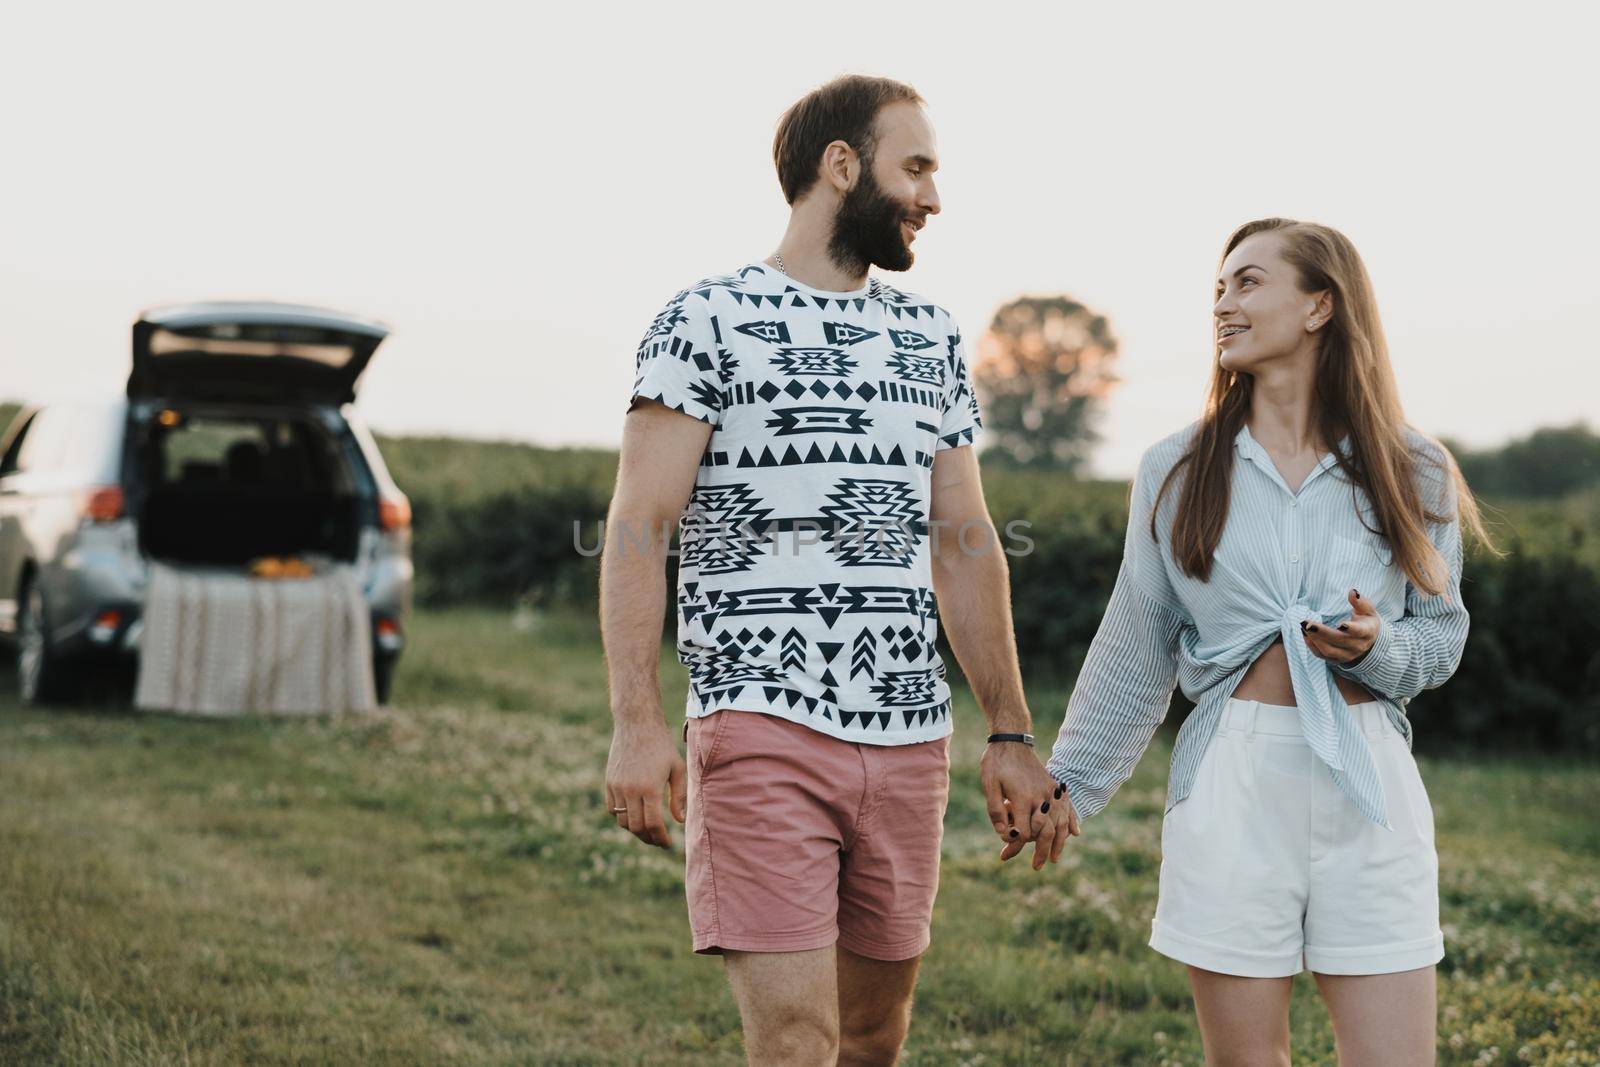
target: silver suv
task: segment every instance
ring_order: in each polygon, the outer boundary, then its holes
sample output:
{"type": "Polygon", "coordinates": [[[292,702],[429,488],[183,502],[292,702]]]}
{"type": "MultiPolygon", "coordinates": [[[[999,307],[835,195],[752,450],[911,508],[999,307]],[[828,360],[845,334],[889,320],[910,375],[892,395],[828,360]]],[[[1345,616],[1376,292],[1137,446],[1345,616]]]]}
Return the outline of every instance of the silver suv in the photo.
{"type": "Polygon", "coordinates": [[[356,382],[389,330],[382,323],[318,308],[282,304],[214,302],[145,311],[134,325],[132,369],[125,396],[24,408],[0,440],[0,634],[15,638],[19,695],[26,704],[62,698],[99,668],[129,668],[138,660],[141,607],[151,559],[180,565],[241,566],[256,556],[316,553],[354,564],[371,611],[376,694],[386,704],[409,622],[413,576],[409,503],[390,477],[372,437],[353,411],[356,382]]]}

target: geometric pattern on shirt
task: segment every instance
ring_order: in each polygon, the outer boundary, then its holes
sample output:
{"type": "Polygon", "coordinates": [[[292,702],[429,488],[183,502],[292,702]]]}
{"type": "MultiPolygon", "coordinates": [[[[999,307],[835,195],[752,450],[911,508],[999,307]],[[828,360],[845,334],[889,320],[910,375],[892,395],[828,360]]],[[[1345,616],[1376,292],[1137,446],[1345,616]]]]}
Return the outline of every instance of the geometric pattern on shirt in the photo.
{"type": "MultiPolygon", "coordinates": [[[[770,380],[759,385],[749,382],[739,383],[715,393],[708,389],[693,388],[697,399],[715,398],[714,408],[721,410],[761,402],[770,403],[782,394],[798,401],[808,393],[822,401],[832,396],[846,402],[855,396],[869,403],[881,395],[885,400],[926,406],[942,413],[944,409],[940,393],[924,387],[924,383],[908,384],[899,381],[862,382],[853,385],[844,381],[826,382],[819,379],[808,384],[795,379],[782,386],[770,380]]],[[[827,432],[814,428],[805,432],[827,432]]],[[[768,426],[777,426],[779,422],[768,422],[768,426]]],[[[932,384],[943,383],[941,378],[932,384]]]]}
{"type": "Polygon", "coordinates": [[[950,447],[959,447],[963,445],[972,443],[975,439],[975,428],[968,427],[954,433],[943,435],[940,439],[950,447]]]}
{"type": "Polygon", "coordinates": [[[852,444],[848,452],[837,441],[826,453],[814,442],[803,456],[791,443],[780,456],[774,456],[771,448],[763,448],[759,457],[752,456],[748,448],[742,450],[735,464],[740,468],[786,466],[825,463],[842,463],[854,466],[904,466],[908,465],[900,446],[896,445],[886,456],[873,444],[868,452],[863,452],[861,444],[852,444]]]}
{"type": "Polygon", "coordinates": [[[879,336],[878,332],[854,324],[834,322],[823,322],[824,336],[830,345],[850,345],[879,336]]]}
{"type": "Polygon", "coordinates": [[[791,376],[802,375],[846,377],[857,368],[857,362],[839,348],[811,347],[783,347],[770,360],[783,374],[791,376]]]}
{"type": "Polygon", "coordinates": [[[764,626],[754,633],[747,627],[734,631],[727,629],[719,630],[712,638],[716,645],[716,654],[722,658],[718,675],[722,681],[781,680],[785,671],[805,669],[808,657],[808,645],[803,634],[792,626],[781,636],[771,626],[764,626]],[[777,640],[779,668],[775,669],[759,662],[767,657],[777,640]],[[743,667],[749,667],[756,673],[742,674],[743,667]],[[741,665],[737,669],[727,664],[741,665]]]}
{"type": "Polygon", "coordinates": [[[755,263],[681,292],[653,323],[643,347],[639,395],[649,395],[713,425],[713,435],[700,459],[692,515],[685,517],[679,580],[680,656],[691,669],[691,714],[758,703],[798,721],[830,719],[833,734],[882,733],[885,744],[905,729],[928,736],[948,727],[949,708],[936,641],[938,614],[921,548],[928,534],[928,470],[942,438],[973,439],[961,426],[978,422],[954,323],[941,308],[872,279],[863,295],[823,296],[800,289],[769,268],[755,263]]]}
{"type": "Polygon", "coordinates": [[[751,272],[749,268],[744,268],[735,274],[728,274],[709,277],[698,282],[683,292],[680,297],[687,297],[690,293],[708,299],[715,288],[735,292],[740,291],[744,285],[744,280],[751,272]]]}
{"type": "Polygon", "coordinates": [[[674,329],[688,320],[683,307],[686,290],[663,308],[652,320],[636,353],[636,368],[647,360],[648,346],[659,338],[671,334],[674,329]]]}
{"type": "Polygon", "coordinates": [[[909,385],[898,382],[882,381],[879,385],[879,391],[885,401],[919,404],[941,411],[943,410],[942,394],[932,389],[924,388],[920,385],[909,385]]]}
{"type": "Polygon", "coordinates": [[[934,644],[919,632],[908,626],[902,626],[898,630],[891,626],[885,626],[881,632],[884,642],[884,648],[891,659],[902,659],[908,663],[921,664],[932,658],[934,651],[934,644]]]}
{"type": "Polygon", "coordinates": [[[684,514],[681,540],[681,566],[692,567],[702,574],[725,574],[750,570],[763,547],[762,539],[750,535],[750,531],[769,516],[773,509],[761,506],[764,502],[752,492],[748,483],[731,483],[717,486],[698,486],[692,491],[690,503],[684,514]]]}
{"type": "Polygon", "coordinates": [[[830,503],[820,509],[826,521],[823,526],[824,536],[837,560],[844,566],[888,566],[911,567],[921,539],[915,530],[925,526],[914,491],[910,485],[896,480],[847,477],[839,480],[826,496],[830,503]]]}
{"type": "Polygon", "coordinates": [[[879,284],[877,296],[885,303],[886,309],[898,319],[903,317],[913,319],[925,315],[932,319],[938,311],[934,304],[915,304],[909,295],[887,284],[879,284]]]}
{"type": "MultiPolygon", "coordinates": [[[[905,728],[940,722],[949,718],[952,702],[947,698],[937,703],[901,702],[900,696],[908,698],[915,692],[933,693],[931,680],[925,686],[918,679],[906,679],[904,683],[894,682],[886,683],[881,688],[895,692],[888,703],[892,709],[848,709],[840,706],[829,690],[824,696],[809,696],[791,686],[755,681],[769,702],[781,702],[792,708],[838,722],[842,725],[887,730],[896,717],[894,711],[899,711],[898,717],[905,728]]],[[[690,667],[692,689],[704,708],[732,704],[751,682],[728,684],[718,678],[715,667],[709,669],[697,663],[690,667]]]]}
{"type": "Polygon", "coordinates": [[[923,706],[933,701],[937,678],[931,669],[882,673],[870,690],[882,705],[892,707],[923,706]]]}
{"type": "Polygon", "coordinates": [[[783,321],[756,321],[736,325],[735,330],[742,334],[775,344],[791,344],[791,339],[788,324],[783,321]]]}
{"type": "Polygon", "coordinates": [[[937,357],[918,356],[896,351],[889,359],[889,366],[904,380],[914,381],[936,386],[943,386],[945,361],[937,357]]]}
{"type": "Polygon", "coordinates": [[[813,586],[770,586],[728,590],[705,588],[702,582],[685,582],[678,605],[686,621],[698,621],[708,628],[723,619],[745,616],[788,615],[817,616],[830,630],[841,615],[868,614],[910,614],[925,621],[938,618],[931,589],[896,586],[847,585],[840,583],[823,583],[813,586]]]}
{"type": "MultiPolygon", "coordinates": [[[[650,332],[636,354],[635,393],[639,392],[648,365],[665,354],[681,362],[694,365],[702,374],[712,372],[718,365],[708,352],[695,351],[692,343],[680,335],[664,336],[665,332],[674,328],[683,318],[680,304],[670,306],[658,315],[650,328],[650,332]]],[[[688,387],[695,400],[713,410],[722,410],[721,392],[697,376],[690,382],[688,387]]],[[[663,394],[650,398],[682,412],[683,405],[670,403],[663,394]]]]}
{"type": "Polygon", "coordinates": [[[852,434],[865,435],[874,423],[863,411],[853,408],[826,406],[805,406],[772,409],[773,418],[766,420],[766,426],[777,436],[808,433],[852,434]]]}
{"type": "Polygon", "coordinates": [[[937,343],[923,334],[915,331],[892,329],[887,332],[895,348],[915,352],[928,348],[935,347],[937,343]]]}
{"type": "Polygon", "coordinates": [[[948,698],[939,705],[920,708],[905,708],[900,712],[904,726],[907,730],[914,726],[921,726],[947,719],[950,713],[950,702],[948,698]]]}
{"type": "Polygon", "coordinates": [[[730,294],[738,304],[750,303],[756,307],[770,306],[774,308],[780,308],[784,305],[782,295],[745,293],[735,290],[730,294]]]}
{"type": "Polygon", "coordinates": [[[865,674],[870,678],[876,676],[876,638],[871,628],[862,628],[852,643],[850,678],[854,679],[859,675],[865,674]]]}
{"type": "MultiPolygon", "coordinates": [[[[869,688],[881,707],[868,710],[840,708],[831,671],[825,670],[821,679],[825,687],[816,698],[784,684],[783,671],[751,660],[752,656],[764,655],[777,634],[768,626],[759,631],[720,632],[714,637],[720,647],[713,650],[696,650],[685,659],[693,692],[704,708],[732,704],[750,684],[759,685],[766,699],[833,720],[837,710],[839,723],[887,730],[894,717],[887,707],[900,711],[900,720],[906,728],[943,721],[950,715],[950,700],[930,704],[936,690],[934,678],[943,676],[943,670],[892,672],[869,688]]],[[[792,627],[782,639],[784,668],[802,667],[804,636],[792,627]]],[[[820,643],[819,648],[828,660],[836,656],[843,643],[820,643]]]]}
{"type": "Polygon", "coordinates": [[[706,679],[715,677],[719,685],[757,681],[780,681],[784,676],[779,668],[754,662],[740,654],[736,643],[732,642],[717,649],[703,651],[698,657],[698,670],[691,668],[691,675],[706,679]]]}
{"type": "MultiPolygon", "coordinates": [[[[976,423],[978,412],[978,407],[976,395],[971,386],[965,364],[960,355],[961,338],[958,332],[948,337],[946,360],[952,371],[954,384],[953,394],[950,402],[952,407],[958,410],[965,405],[976,423]]],[[[964,442],[950,440],[956,434],[943,438],[954,447],[964,442]]],[[[973,440],[969,434],[967,440],[973,440]]]]}
{"type": "Polygon", "coordinates": [[[810,383],[794,380],[781,385],[769,379],[758,386],[752,383],[743,383],[723,392],[722,397],[724,406],[752,404],[759,400],[770,404],[781,395],[786,395],[795,400],[799,400],[809,394],[821,401],[835,396],[842,401],[849,401],[853,396],[869,402],[879,396],[879,389],[869,382],[852,383],[845,381],[831,381],[815,380],[810,383]]]}

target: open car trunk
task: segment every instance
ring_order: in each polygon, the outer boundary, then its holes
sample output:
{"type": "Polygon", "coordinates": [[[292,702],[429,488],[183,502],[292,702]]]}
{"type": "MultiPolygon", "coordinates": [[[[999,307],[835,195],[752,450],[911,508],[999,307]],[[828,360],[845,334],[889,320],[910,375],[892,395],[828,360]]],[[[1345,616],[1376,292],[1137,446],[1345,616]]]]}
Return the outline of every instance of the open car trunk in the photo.
{"type": "Polygon", "coordinates": [[[347,427],[333,428],[310,410],[198,408],[161,408],[133,429],[137,488],[134,498],[141,550],[147,557],[166,562],[242,567],[260,556],[326,556],[338,560],[356,560],[362,522],[374,505],[370,479],[347,427]]]}
{"type": "Polygon", "coordinates": [[[207,400],[340,404],[354,401],[357,381],[389,331],[383,323],[328,309],[282,303],[213,301],[145,310],[133,326],[132,367],[127,389],[130,399],[207,400]]]}

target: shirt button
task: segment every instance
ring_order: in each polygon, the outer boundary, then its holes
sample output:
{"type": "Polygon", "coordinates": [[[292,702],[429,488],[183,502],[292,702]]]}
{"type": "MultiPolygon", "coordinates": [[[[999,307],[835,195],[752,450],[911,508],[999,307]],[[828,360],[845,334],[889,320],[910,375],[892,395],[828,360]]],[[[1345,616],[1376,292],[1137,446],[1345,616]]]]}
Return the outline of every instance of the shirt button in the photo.
{"type": "Polygon", "coordinates": [[[1298,500],[1291,500],[1291,508],[1298,508],[1298,500]]]}
{"type": "Polygon", "coordinates": [[[1291,555],[1289,558],[1289,562],[1294,563],[1298,563],[1299,559],[1298,555],[1291,555]]]}

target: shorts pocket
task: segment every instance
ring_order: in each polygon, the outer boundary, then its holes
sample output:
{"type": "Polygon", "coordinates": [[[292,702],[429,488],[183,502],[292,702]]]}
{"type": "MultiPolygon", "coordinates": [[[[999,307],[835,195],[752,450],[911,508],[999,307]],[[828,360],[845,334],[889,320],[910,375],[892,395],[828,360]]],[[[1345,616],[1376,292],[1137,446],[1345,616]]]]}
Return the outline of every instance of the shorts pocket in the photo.
{"type": "Polygon", "coordinates": [[[1431,844],[1434,840],[1434,813],[1416,761],[1405,740],[1398,732],[1391,731],[1385,734],[1385,740],[1398,771],[1397,777],[1403,792],[1415,833],[1423,840],[1431,844]]]}
{"type": "Polygon", "coordinates": [[[739,712],[724,709],[691,721],[689,745],[693,758],[697,775],[702,778],[713,768],[722,748],[722,743],[728,724],[739,712]]]}
{"type": "Polygon", "coordinates": [[[1161,847],[1163,859],[1182,861],[1190,848],[1199,848],[1204,852],[1216,843],[1217,829],[1228,824],[1218,820],[1225,810],[1221,805],[1230,798],[1218,794],[1218,763],[1227,763],[1234,754],[1226,751],[1230,738],[1221,734],[1215,734],[1210,738],[1197,766],[1187,796],[1164,814],[1161,847]]]}
{"type": "Polygon", "coordinates": [[[1157,920],[1165,927],[1193,938],[1225,939],[1238,929],[1244,904],[1240,894],[1249,891],[1249,883],[1260,881],[1261,872],[1249,853],[1256,792],[1251,746],[1238,737],[1215,735],[1208,742],[1189,794],[1168,813],[1163,822],[1161,875],[1158,889],[1157,920]]]}

